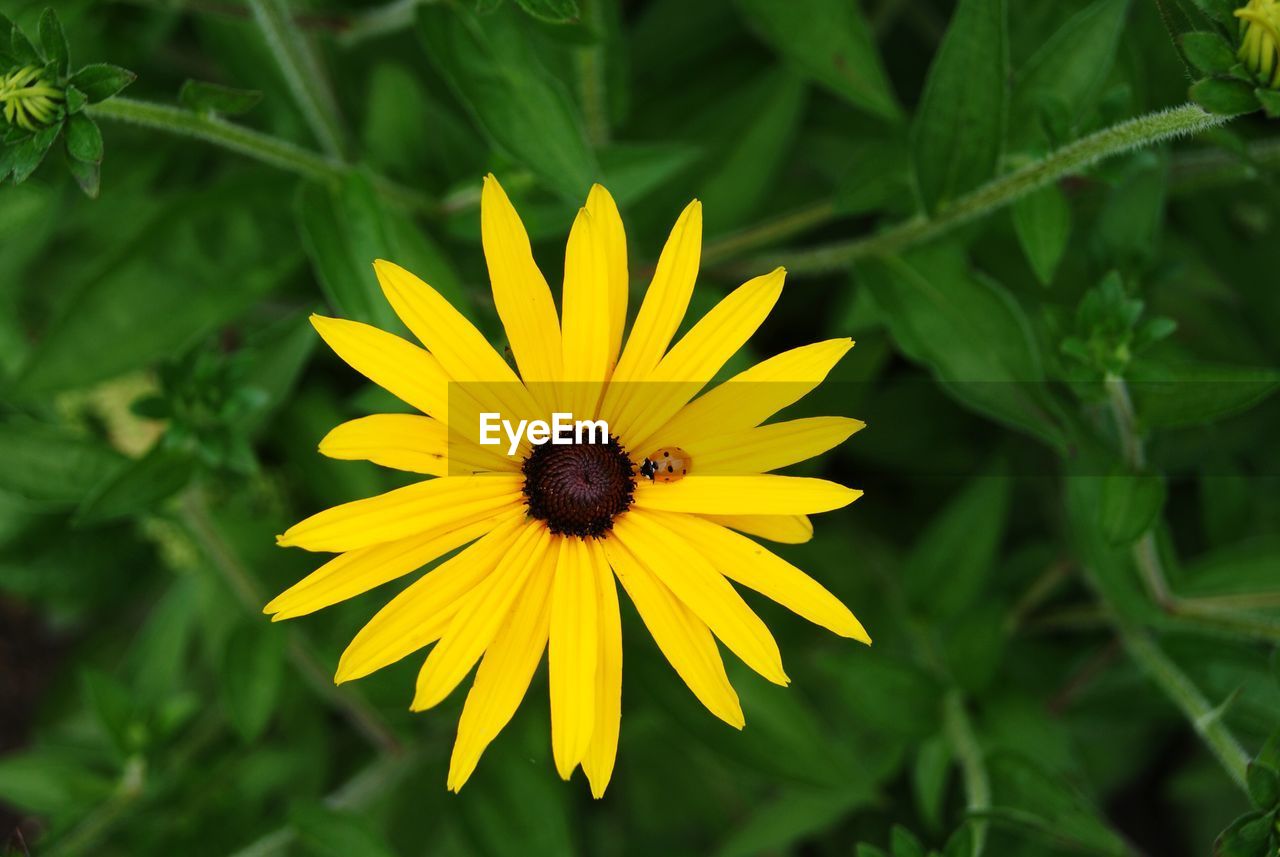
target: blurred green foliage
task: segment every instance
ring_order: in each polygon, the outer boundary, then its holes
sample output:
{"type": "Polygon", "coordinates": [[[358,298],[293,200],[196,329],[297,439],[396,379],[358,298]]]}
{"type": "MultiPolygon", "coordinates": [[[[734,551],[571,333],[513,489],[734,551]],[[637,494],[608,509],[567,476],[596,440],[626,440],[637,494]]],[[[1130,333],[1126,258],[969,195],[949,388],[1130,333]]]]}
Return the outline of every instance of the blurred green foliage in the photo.
{"type": "MultiPolygon", "coordinates": [[[[6,0],[0,31],[0,84],[58,88],[46,120],[0,128],[0,407],[0,849],[49,855],[857,855],[861,857],[1100,854],[1275,856],[1280,795],[1280,451],[1277,142],[1265,118],[1276,97],[1236,55],[1240,34],[1230,0],[802,0],[505,0],[353,2],[158,0],[33,2],[6,0]],[[701,712],[628,612],[621,759],[604,801],[553,775],[542,681],[459,797],[443,790],[459,699],[426,716],[407,713],[411,664],[338,689],[328,679],[343,646],[389,593],[375,592],[301,622],[270,626],[258,612],[268,597],[309,571],[314,559],[275,549],[272,536],[304,514],[401,484],[370,464],[323,460],[314,445],[339,420],[400,407],[316,346],[305,315],[318,308],[396,329],[368,263],[385,256],[424,276],[499,340],[479,243],[478,179],[492,169],[517,201],[549,280],[557,280],[571,216],[593,180],[606,182],[624,210],[637,295],[675,213],[693,195],[705,203],[708,242],[693,317],[734,284],[786,258],[791,280],[775,314],[736,365],[823,337],[854,336],[860,344],[803,410],[862,417],[870,427],[825,460],[805,465],[868,492],[854,507],[818,518],[812,543],[782,550],[852,606],[877,642],[865,651],[754,600],[778,637],[794,684],[783,691],[730,664],[749,724],[738,734],[701,712]],[[1210,112],[1254,114],[1169,146],[1129,136],[1096,164],[1013,185],[987,182],[1048,163],[1061,148],[1124,120],[1185,101],[1188,89],[1210,112]]],[[[1193,108],[1173,117],[1202,129],[1213,123],[1193,108]]]]}

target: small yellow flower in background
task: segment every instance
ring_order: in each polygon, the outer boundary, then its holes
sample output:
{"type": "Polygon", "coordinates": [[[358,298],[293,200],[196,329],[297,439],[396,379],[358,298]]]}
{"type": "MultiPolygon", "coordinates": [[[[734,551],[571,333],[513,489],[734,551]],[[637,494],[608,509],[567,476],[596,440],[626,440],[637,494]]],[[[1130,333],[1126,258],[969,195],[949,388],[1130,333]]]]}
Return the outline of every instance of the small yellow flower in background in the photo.
{"type": "Polygon", "coordinates": [[[396,595],[358,634],[340,659],[338,683],[366,676],[434,643],[418,677],[412,710],[425,710],[443,701],[480,662],[461,714],[447,785],[456,792],[468,780],[484,750],[513,716],[547,650],[553,758],[565,780],[581,764],[596,798],[603,794],[613,771],[620,724],[623,645],[615,576],[675,671],[708,710],[737,729],[745,725],[742,709],[724,670],[716,639],[762,676],[781,685],[789,683],[773,636],[729,581],[750,588],[841,636],[871,642],[851,612],[818,583],[744,534],[782,543],[804,543],[814,532],[807,515],[845,507],[862,493],[825,480],[768,473],[831,449],[863,426],[858,420],[832,417],[763,423],[819,384],[853,343],[843,338],[803,346],[764,361],[694,399],[772,311],[784,281],[782,269],[749,281],[727,296],[669,349],[690,301],[701,252],[701,206],[693,201],[676,222],[623,348],[629,289],[625,237],[617,207],[605,188],[594,186],[568,237],[561,315],[532,255],[524,225],[495,178],[487,177],[482,194],[482,238],[494,297],[519,373],[436,290],[391,262],[375,262],[378,280],[395,311],[425,348],[359,322],[314,316],[313,323],[326,342],[351,366],[425,415],[373,415],[341,424],[321,442],[320,452],[436,477],[318,513],[280,535],[278,544],[340,554],[266,606],[275,621],[305,615],[404,576],[464,545],[469,545],[396,595]],[[450,400],[461,385],[474,400],[464,432],[479,411],[516,415],[561,411],[608,422],[608,442],[522,445],[515,457],[505,447],[451,446],[450,400]],[[689,473],[658,478],[648,457],[673,451],[689,473]]]}
{"type": "Polygon", "coordinates": [[[1273,89],[1280,88],[1280,0],[1250,0],[1245,7],[1235,10],[1234,15],[1242,21],[1242,42],[1237,57],[1266,85],[1273,89]]]}

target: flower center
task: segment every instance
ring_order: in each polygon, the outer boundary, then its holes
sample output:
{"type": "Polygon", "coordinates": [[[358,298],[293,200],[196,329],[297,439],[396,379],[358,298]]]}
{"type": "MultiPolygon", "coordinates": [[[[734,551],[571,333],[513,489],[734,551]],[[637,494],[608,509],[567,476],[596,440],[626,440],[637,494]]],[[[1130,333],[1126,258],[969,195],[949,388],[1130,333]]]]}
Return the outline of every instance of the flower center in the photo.
{"type": "Polygon", "coordinates": [[[588,443],[561,445],[547,443],[536,445],[522,467],[525,477],[524,492],[530,516],[547,522],[553,534],[600,538],[611,528],[615,517],[630,507],[635,487],[633,464],[615,436],[606,443],[588,443]]]}

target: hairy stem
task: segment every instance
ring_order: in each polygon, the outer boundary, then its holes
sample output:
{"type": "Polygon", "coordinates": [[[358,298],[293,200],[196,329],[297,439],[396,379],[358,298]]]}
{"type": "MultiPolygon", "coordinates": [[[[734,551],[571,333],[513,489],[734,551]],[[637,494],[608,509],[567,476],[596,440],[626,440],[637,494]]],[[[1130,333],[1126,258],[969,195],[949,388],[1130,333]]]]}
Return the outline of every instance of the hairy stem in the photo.
{"type": "MultiPolygon", "coordinates": [[[[351,167],[338,159],[311,151],[288,141],[229,122],[214,115],[200,113],[177,107],[117,96],[86,108],[86,113],[96,119],[112,120],[199,140],[216,145],[258,161],[312,180],[339,181],[351,171],[351,167]]],[[[373,179],[375,188],[387,199],[405,207],[426,213],[434,213],[437,209],[435,202],[429,198],[380,176],[373,179]]]]}
{"type": "Polygon", "coordinates": [[[843,270],[859,259],[898,252],[934,239],[966,223],[996,211],[1048,184],[1079,171],[1098,161],[1133,149],[1150,145],[1175,137],[1194,134],[1223,124],[1228,118],[1208,113],[1196,105],[1188,104],[1179,107],[1147,114],[1104,129],[1067,145],[1010,173],[996,178],[958,199],[932,217],[921,216],[900,223],[874,235],[800,251],[772,259],[770,264],[783,264],[792,275],[820,274],[843,270]]]}
{"type": "Polygon", "coordinates": [[[321,65],[305,35],[294,23],[286,4],[288,0],[248,0],[248,5],[256,22],[279,66],[296,103],[324,151],[331,156],[340,157],[344,151],[342,126],[336,102],[321,65]]]}
{"type": "MultiPolygon", "coordinates": [[[[393,756],[401,753],[400,742],[372,707],[360,697],[334,684],[315,655],[296,635],[290,635],[287,654],[306,682],[373,745],[383,752],[393,756]]],[[[251,614],[258,616],[265,601],[250,573],[232,547],[223,537],[209,513],[207,501],[198,485],[184,496],[180,508],[183,523],[236,596],[251,614]]]]}
{"type": "MultiPolygon", "coordinates": [[[[967,798],[967,811],[974,815],[979,815],[991,808],[991,789],[982,749],[977,740],[966,708],[963,695],[959,690],[953,689],[947,693],[943,701],[944,730],[948,741],[959,762],[967,798]]],[[[979,857],[984,850],[987,825],[986,821],[975,819],[973,830],[973,848],[972,857],[979,857]]]]}

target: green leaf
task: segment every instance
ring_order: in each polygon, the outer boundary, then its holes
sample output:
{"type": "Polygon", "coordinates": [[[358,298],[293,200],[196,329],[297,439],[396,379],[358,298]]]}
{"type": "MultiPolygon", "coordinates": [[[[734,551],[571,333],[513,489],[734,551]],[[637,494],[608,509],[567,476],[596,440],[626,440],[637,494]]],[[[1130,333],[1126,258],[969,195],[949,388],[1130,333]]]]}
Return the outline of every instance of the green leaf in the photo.
{"type": "Polygon", "coordinates": [[[93,488],[121,465],[124,459],[105,445],[89,439],[67,433],[54,427],[35,423],[13,420],[0,424],[0,449],[5,449],[6,465],[0,468],[0,488],[33,500],[56,506],[73,506],[83,501],[93,488]]]}
{"type": "Polygon", "coordinates": [[[1125,841],[1109,827],[1095,807],[1071,785],[1030,758],[1006,752],[996,752],[988,756],[988,769],[991,777],[994,810],[989,815],[995,823],[1016,825],[1036,834],[1045,844],[1052,843],[1059,848],[1065,845],[1074,845],[1076,849],[1118,857],[1131,853],[1125,841]]]}
{"type": "Polygon", "coordinates": [[[925,857],[924,846],[916,836],[905,828],[899,825],[895,825],[891,832],[892,857],[925,857]]]}
{"type": "Polygon", "coordinates": [[[915,801],[925,825],[931,830],[937,830],[941,823],[943,806],[952,763],[952,755],[949,743],[940,733],[921,743],[917,749],[912,770],[912,784],[915,801]]]}
{"type": "Polygon", "coordinates": [[[179,92],[179,100],[183,105],[196,112],[235,116],[248,112],[262,100],[262,92],[255,90],[238,89],[192,79],[188,79],[183,84],[179,92]]]}
{"type": "Polygon", "coordinates": [[[434,287],[460,309],[469,303],[454,267],[439,248],[410,219],[387,208],[367,177],[355,172],[335,191],[314,184],[301,187],[294,207],[304,244],[325,294],[343,317],[370,323],[389,331],[403,328],[381,291],[372,264],[378,258],[396,262],[434,287]]]}
{"type": "Polygon", "coordinates": [[[965,259],[954,246],[943,244],[905,256],[871,260],[855,267],[855,278],[870,288],[880,312],[898,347],[911,359],[928,366],[951,394],[968,406],[992,418],[1023,429],[1060,449],[1066,444],[1059,406],[1044,384],[1044,371],[1030,325],[1018,302],[1000,285],[968,270],[965,259]]]}
{"type": "Polygon", "coordinates": [[[73,159],[92,164],[99,164],[103,157],[103,139],[97,124],[82,112],[70,116],[66,123],[66,143],[68,153],[73,159]]]}
{"type": "Polygon", "coordinates": [[[906,210],[908,201],[914,206],[914,190],[910,150],[905,139],[895,136],[861,139],[853,142],[850,148],[849,166],[840,177],[836,190],[835,207],[841,214],[857,214],[883,209],[906,210]]]}
{"type": "Polygon", "coordinates": [[[902,567],[901,580],[908,599],[916,609],[936,618],[951,617],[968,608],[982,588],[991,571],[1004,532],[1010,497],[1010,479],[996,468],[994,473],[975,477],[916,538],[914,547],[902,567]]]}
{"type": "Polygon", "coordinates": [[[1042,285],[1047,286],[1051,283],[1068,242],[1071,224],[1071,210],[1065,195],[1058,185],[1049,185],[1018,200],[1012,207],[1012,215],[1017,238],[1031,268],[1042,285]]]}
{"type": "Polygon", "coordinates": [[[1132,544],[1154,525],[1163,507],[1165,496],[1165,484],[1160,476],[1144,474],[1116,473],[1107,477],[1103,484],[1101,500],[1098,510],[1100,531],[1110,544],[1119,546],[1132,544]]]}
{"type": "Polygon", "coordinates": [[[715,857],[754,857],[763,853],[785,853],[788,847],[807,840],[835,825],[852,811],[873,801],[874,793],[870,788],[856,786],[845,789],[839,788],[824,790],[792,788],[785,790],[777,797],[756,806],[748,817],[732,829],[732,833],[714,853],[715,857]]]}
{"type": "Polygon", "coordinates": [[[14,183],[19,185],[32,175],[42,162],[61,130],[61,123],[57,123],[27,137],[21,142],[11,147],[10,166],[14,183]]]}
{"type": "Polygon", "coordinates": [[[83,693],[91,711],[113,746],[119,758],[126,758],[144,749],[150,742],[150,734],[129,688],[116,678],[103,672],[90,669],[82,674],[83,693]]]}
{"type": "Polygon", "coordinates": [[[517,4],[528,14],[536,19],[556,24],[562,24],[576,21],[580,19],[581,13],[577,0],[516,0],[517,4]]]}
{"type": "Polygon", "coordinates": [[[1184,55],[1190,64],[1200,71],[1209,74],[1225,74],[1237,61],[1235,53],[1225,39],[1217,33],[1206,31],[1194,31],[1181,34],[1178,39],[1184,55]]]}
{"type": "Polygon", "coordinates": [[[1263,108],[1268,118],[1280,118],[1280,92],[1272,89],[1258,88],[1254,90],[1254,94],[1263,108]]]}
{"type": "Polygon", "coordinates": [[[930,68],[912,130],[912,147],[917,181],[927,211],[935,211],[994,175],[1003,143],[1008,96],[1007,0],[961,0],[930,68]]]}
{"type": "Polygon", "coordinates": [[[1255,807],[1265,811],[1273,809],[1280,803],[1280,777],[1275,769],[1255,762],[1249,764],[1247,771],[1247,783],[1250,797],[1255,807]]]}
{"type": "Polygon", "coordinates": [[[95,524],[156,510],[161,503],[184,488],[195,473],[196,463],[192,455],[185,449],[167,448],[162,443],[156,445],[146,454],[121,468],[91,493],[79,507],[76,514],[77,523],[95,524]]]}
{"type": "Polygon", "coordinates": [[[253,742],[263,733],[274,713],[283,675],[284,661],[284,628],[247,622],[237,627],[227,642],[221,674],[222,702],[232,724],[246,742],[253,742]]]}
{"type": "Polygon", "coordinates": [[[849,0],[795,0],[781,4],[773,0],[738,0],[739,7],[759,36],[779,53],[816,82],[855,105],[883,118],[896,121],[901,118],[901,112],[886,76],[872,36],[856,2],[849,0]]]}
{"type": "Polygon", "coordinates": [[[317,803],[305,803],[293,807],[289,814],[290,824],[309,853],[318,857],[352,857],[357,854],[363,857],[395,857],[395,853],[383,838],[377,834],[367,820],[354,813],[336,811],[317,803]]]}
{"type": "Polygon", "coordinates": [[[1205,79],[1197,82],[1190,89],[1191,98],[1208,112],[1228,116],[1234,116],[1254,112],[1260,108],[1260,104],[1252,86],[1244,81],[1226,77],[1205,79]]]}
{"type": "Polygon", "coordinates": [[[1008,640],[1008,610],[997,595],[982,598],[956,617],[939,635],[947,642],[943,649],[943,658],[954,683],[962,690],[977,695],[987,691],[997,675],[1003,661],[1008,640]]]}
{"type": "Polygon", "coordinates": [[[71,156],[68,152],[67,162],[69,170],[83,192],[90,198],[98,198],[100,187],[101,168],[99,163],[83,161],[71,156]]]}
{"type": "Polygon", "coordinates": [[[1224,365],[1205,362],[1162,362],[1143,360],[1131,366],[1128,382],[1137,413],[1143,426],[1150,428],[1167,428],[1209,424],[1248,410],[1266,399],[1280,387],[1280,370],[1224,365]]]}
{"type": "Polygon", "coordinates": [[[866,843],[858,843],[855,857],[890,857],[883,850],[876,846],[866,843]]]}
{"type": "Polygon", "coordinates": [[[91,761],[71,757],[66,753],[43,749],[29,749],[0,756],[0,802],[37,815],[68,816],[72,819],[82,817],[92,807],[110,795],[114,784],[94,771],[91,761]]]}
{"type": "Polygon", "coordinates": [[[751,109],[747,126],[719,151],[715,162],[710,165],[698,195],[704,205],[704,228],[709,235],[719,233],[748,221],[765,200],[797,134],[805,105],[805,85],[798,77],[784,71],[743,87],[750,92],[751,109]]]}
{"type": "Polygon", "coordinates": [[[68,85],[64,93],[66,109],[69,114],[79,113],[87,104],[88,100],[84,93],[77,88],[73,86],[68,85]]]}
{"type": "Polygon", "coordinates": [[[38,27],[40,40],[44,51],[46,61],[52,63],[59,76],[66,76],[70,71],[69,48],[65,34],[57,15],[51,8],[46,8],[40,17],[38,27]]]}
{"type": "Polygon", "coordinates": [[[935,678],[912,663],[888,655],[862,650],[857,651],[821,663],[823,671],[834,690],[838,706],[843,708],[846,716],[886,735],[922,740],[936,733],[941,725],[940,707],[942,690],[935,678]],[[875,706],[866,706],[866,700],[874,698],[880,702],[875,706]]]}
{"type": "Polygon", "coordinates": [[[90,103],[97,103],[115,95],[130,85],[137,78],[133,72],[110,64],[99,63],[85,66],[71,76],[70,83],[82,91],[90,103]]]}
{"type": "Polygon", "coordinates": [[[11,23],[10,43],[11,51],[16,60],[16,65],[41,65],[43,61],[34,45],[17,25],[11,23]]]}
{"type": "Polygon", "coordinates": [[[1036,123],[1046,123],[1052,139],[1065,140],[1090,112],[1111,70],[1128,8],[1128,0],[1096,0],[1066,21],[1032,57],[1018,73],[1012,101],[1011,122],[1015,124],[1015,139],[1019,146],[1037,139],[1036,123]]]}
{"type": "Polygon", "coordinates": [[[1267,844],[1272,823],[1269,815],[1259,811],[1254,811],[1237,818],[1230,826],[1219,835],[1214,844],[1213,857],[1271,857],[1267,844]]]}
{"type": "Polygon", "coordinates": [[[599,172],[594,153],[589,147],[581,114],[561,82],[542,64],[529,40],[528,28],[515,13],[503,9],[481,20],[461,7],[419,6],[416,29],[433,64],[494,143],[574,204],[580,204],[599,172]]]}

